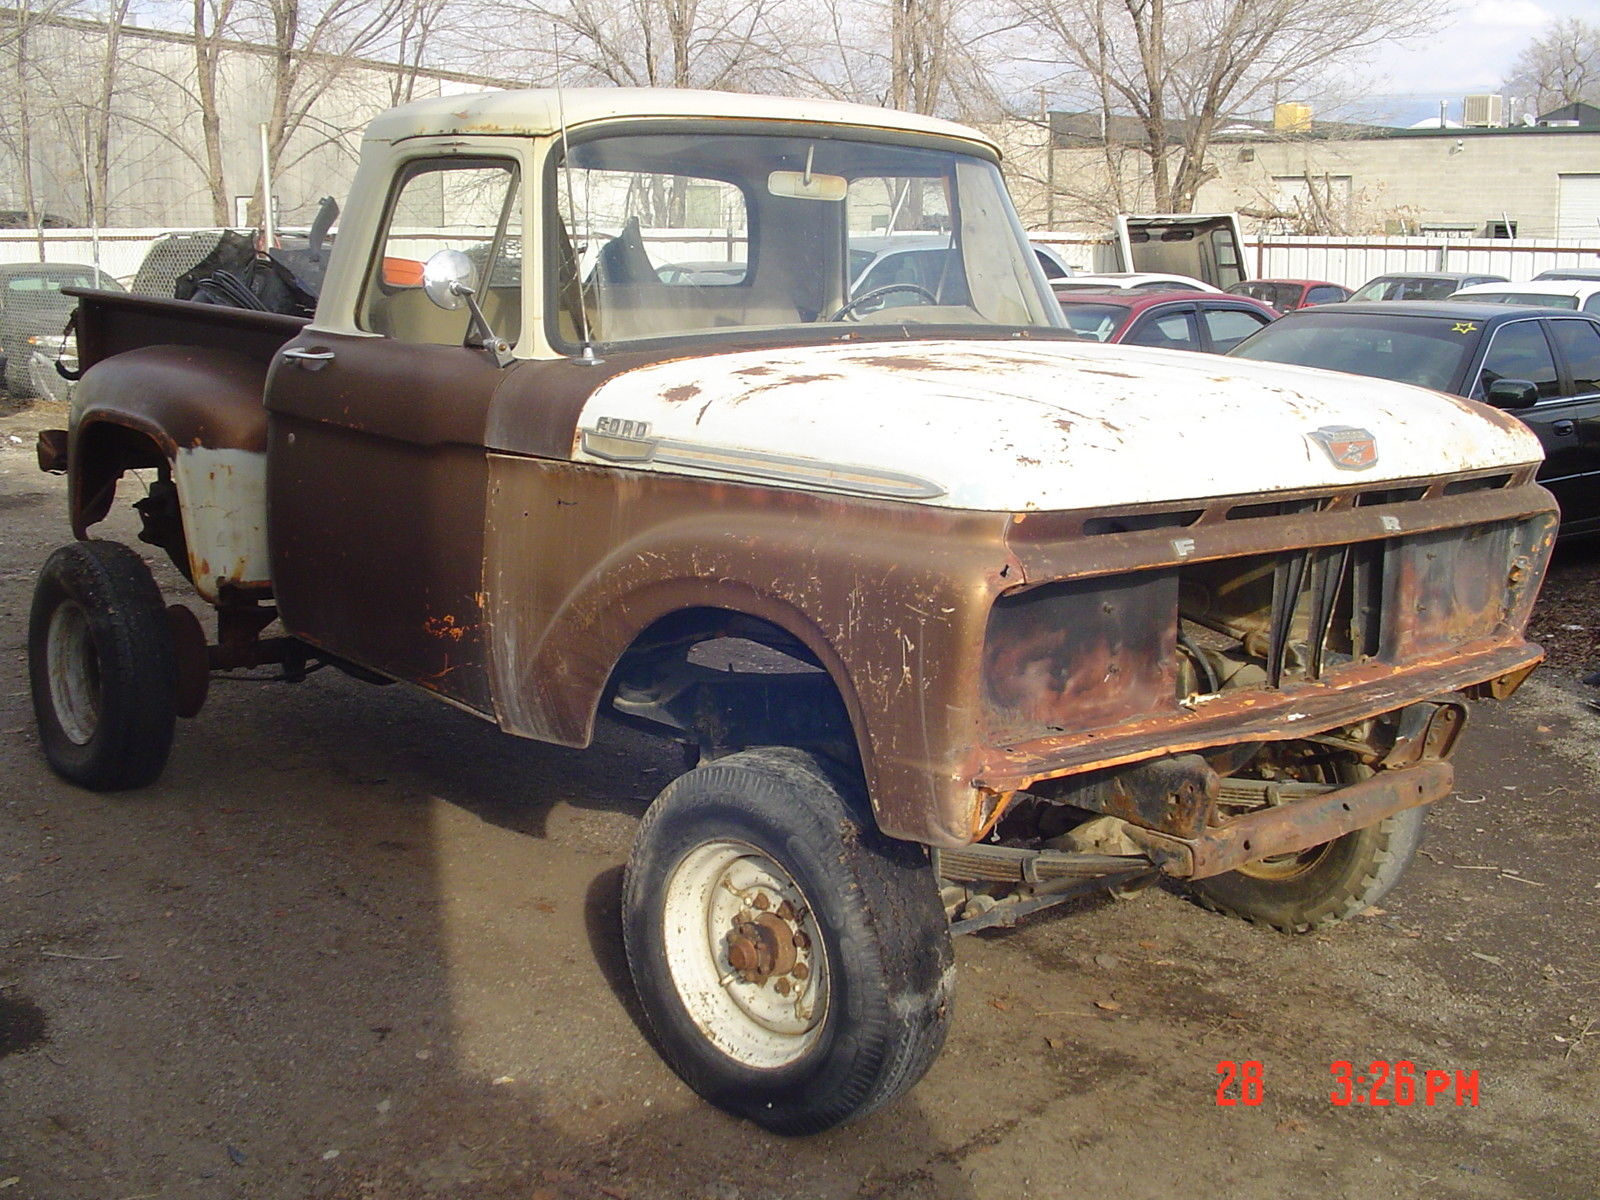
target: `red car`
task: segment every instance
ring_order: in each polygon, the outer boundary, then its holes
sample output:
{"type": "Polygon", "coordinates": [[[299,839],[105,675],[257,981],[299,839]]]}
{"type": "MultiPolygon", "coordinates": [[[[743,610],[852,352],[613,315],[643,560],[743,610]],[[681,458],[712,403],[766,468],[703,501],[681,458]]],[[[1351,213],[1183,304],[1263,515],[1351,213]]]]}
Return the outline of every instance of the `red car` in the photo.
{"type": "Polygon", "coordinates": [[[1215,353],[1223,353],[1280,315],[1272,307],[1257,300],[1220,293],[1176,292],[1075,295],[1056,293],[1071,330],[1090,340],[1215,353]]]}
{"type": "Polygon", "coordinates": [[[1326,281],[1290,279],[1255,279],[1242,282],[1227,289],[1227,293],[1254,298],[1268,304],[1281,313],[1324,303],[1342,302],[1351,296],[1351,290],[1340,285],[1326,281]]]}

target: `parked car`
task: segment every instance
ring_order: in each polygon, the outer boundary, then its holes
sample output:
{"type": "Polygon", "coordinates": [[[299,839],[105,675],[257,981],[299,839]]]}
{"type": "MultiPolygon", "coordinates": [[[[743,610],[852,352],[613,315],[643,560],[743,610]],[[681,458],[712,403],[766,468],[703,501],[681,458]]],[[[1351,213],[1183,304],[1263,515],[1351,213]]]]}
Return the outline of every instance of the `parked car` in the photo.
{"type": "Polygon", "coordinates": [[[114,291],[124,290],[110,276],[91,265],[66,263],[0,264],[0,350],[6,391],[14,398],[30,398],[37,393],[30,377],[31,360],[35,352],[45,353],[52,361],[62,348],[62,333],[77,304],[75,299],[61,294],[62,287],[94,287],[114,291]]]}
{"type": "Polygon", "coordinates": [[[1562,509],[1562,536],[1600,531],[1600,317],[1548,308],[1536,309],[1462,300],[1445,302],[1347,303],[1289,313],[1232,349],[1234,357],[1323,368],[1413,384],[1474,399],[1515,414],[1537,434],[1547,455],[1536,478],[1556,495],[1562,509]]]}
{"type": "MultiPolygon", "coordinates": [[[[858,298],[871,291],[892,286],[918,287],[934,293],[941,293],[941,278],[952,263],[960,262],[959,250],[955,249],[953,235],[948,233],[896,233],[852,236],[849,243],[849,269],[852,280],[851,295],[858,298]]],[[[1030,242],[1029,246],[1048,280],[1053,282],[1073,276],[1073,269],[1051,245],[1030,242]]]]}
{"type": "Polygon", "coordinates": [[[1485,284],[1464,288],[1450,296],[1450,300],[1469,300],[1475,302],[1521,305],[1578,310],[1593,313],[1600,313],[1600,279],[1591,281],[1550,280],[1525,283],[1485,284]]]}
{"type": "Polygon", "coordinates": [[[1222,290],[1195,278],[1183,275],[1140,272],[1108,272],[1093,274],[1079,274],[1068,280],[1055,280],[1051,286],[1059,293],[1064,290],[1100,293],[1123,291],[1157,292],[1162,291],[1204,292],[1220,294],[1222,290]]]}
{"type": "Polygon", "coordinates": [[[1442,300],[1464,287],[1482,283],[1508,282],[1503,276],[1477,273],[1427,272],[1402,272],[1381,275],[1367,282],[1348,298],[1354,301],[1371,301],[1442,300]]]}
{"type": "Polygon", "coordinates": [[[1130,292],[1080,295],[1057,294],[1069,326],[1082,337],[1098,341],[1223,354],[1279,315],[1270,305],[1245,297],[1222,296],[1214,293],[1130,292]]]}
{"type": "Polygon", "coordinates": [[[1534,281],[1557,280],[1600,281],[1600,268],[1557,268],[1541,272],[1533,277],[1534,281]]]}
{"type": "Polygon", "coordinates": [[[1339,302],[1350,298],[1351,290],[1340,285],[1326,281],[1290,279],[1255,279],[1236,284],[1226,289],[1229,294],[1250,297],[1272,306],[1279,314],[1317,304],[1339,302]]]}

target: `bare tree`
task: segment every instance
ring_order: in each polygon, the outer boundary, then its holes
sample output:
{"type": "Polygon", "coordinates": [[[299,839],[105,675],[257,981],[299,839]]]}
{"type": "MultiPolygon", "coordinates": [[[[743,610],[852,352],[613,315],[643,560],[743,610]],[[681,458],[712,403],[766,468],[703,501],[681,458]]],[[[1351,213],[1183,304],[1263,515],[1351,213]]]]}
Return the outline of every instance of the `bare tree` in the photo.
{"type": "Polygon", "coordinates": [[[1510,94],[1525,101],[1538,113],[1578,102],[1600,103],[1600,25],[1570,17],[1552,23],[1544,33],[1526,46],[1511,66],[1503,85],[1510,94]]]}
{"type": "MultiPolygon", "coordinates": [[[[581,85],[676,87],[758,91],[781,87],[796,77],[794,47],[798,31],[782,0],[491,0],[490,15],[504,33],[523,36],[510,49],[522,65],[516,73],[532,81],[581,85]]],[[[506,47],[496,47],[497,63],[504,64],[506,47]]]]}
{"type": "Polygon", "coordinates": [[[18,188],[16,196],[28,227],[36,230],[38,260],[47,258],[42,228],[44,214],[40,211],[35,146],[38,89],[46,76],[35,47],[40,31],[66,10],[66,0],[23,0],[0,16],[0,50],[4,55],[4,116],[0,118],[0,140],[12,155],[18,188]]]}
{"type": "Polygon", "coordinates": [[[1123,141],[1142,154],[1156,208],[1166,211],[1190,211],[1200,188],[1217,174],[1207,158],[1215,135],[1229,121],[1264,113],[1275,100],[1314,92],[1330,73],[1378,44],[1423,34],[1446,8],[1447,0],[1012,0],[1018,17],[1017,32],[1030,47],[1018,56],[1057,72],[1051,82],[1058,95],[1071,98],[1105,124],[1108,167],[1119,169],[1109,131],[1118,117],[1131,118],[1134,136],[1123,141]]]}

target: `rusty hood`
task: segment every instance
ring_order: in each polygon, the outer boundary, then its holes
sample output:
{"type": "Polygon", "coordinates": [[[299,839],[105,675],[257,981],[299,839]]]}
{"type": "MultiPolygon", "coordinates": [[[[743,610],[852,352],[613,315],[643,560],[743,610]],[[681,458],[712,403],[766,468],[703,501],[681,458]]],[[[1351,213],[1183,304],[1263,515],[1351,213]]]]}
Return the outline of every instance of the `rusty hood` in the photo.
{"type": "Polygon", "coordinates": [[[967,509],[1009,511],[1088,508],[1409,479],[1537,462],[1542,456],[1537,438],[1515,418],[1474,402],[1403,384],[1283,365],[1120,346],[954,340],[821,346],[737,352],[653,363],[612,377],[591,393],[578,418],[573,458],[637,469],[887,497],[967,509]]]}

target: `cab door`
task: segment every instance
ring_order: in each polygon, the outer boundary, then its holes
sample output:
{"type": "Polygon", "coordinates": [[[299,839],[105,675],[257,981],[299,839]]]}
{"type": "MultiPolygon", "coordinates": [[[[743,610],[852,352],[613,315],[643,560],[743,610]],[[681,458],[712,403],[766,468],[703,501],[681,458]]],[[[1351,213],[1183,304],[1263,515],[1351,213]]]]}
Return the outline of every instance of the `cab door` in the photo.
{"type": "Polygon", "coordinates": [[[1564,534],[1600,529],[1600,322],[1573,318],[1551,318],[1546,322],[1549,336],[1557,355],[1563,382],[1563,395],[1556,421],[1558,428],[1570,423],[1571,433],[1562,435],[1575,443],[1568,452],[1579,477],[1563,487],[1567,495],[1562,500],[1564,534]]]}
{"type": "MultiPolygon", "coordinates": [[[[1495,379],[1531,380],[1539,390],[1536,405],[1514,413],[1538,435],[1545,452],[1545,461],[1538,473],[1538,480],[1553,493],[1561,506],[1563,535],[1600,524],[1600,505],[1594,493],[1600,482],[1600,392],[1576,390],[1569,375],[1564,375],[1552,344],[1555,324],[1570,324],[1531,317],[1509,321],[1495,330],[1488,346],[1473,395],[1481,400],[1495,379]]],[[[1575,353],[1583,344],[1563,331],[1559,337],[1572,342],[1575,353]]]]}
{"type": "Polygon", "coordinates": [[[494,392],[517,367],[500,368],[487,350],[468,344],[468,311],[439,309],[423,294],[421,263],[439,249],[458,248],[478,264],[479,300],[495,332],[515,345],[521,329],[522,170],[516,158],[456,152],[409,160],[398,166],[359,290],[352,330],[332,332],[313,324],[280,352],[268,380],[269,440],[268,500],[273,581],[282,620],[291,633],[356,664],[425,687],[477,711],[490,712],[483,576],[487,414],[494,392]]]}

